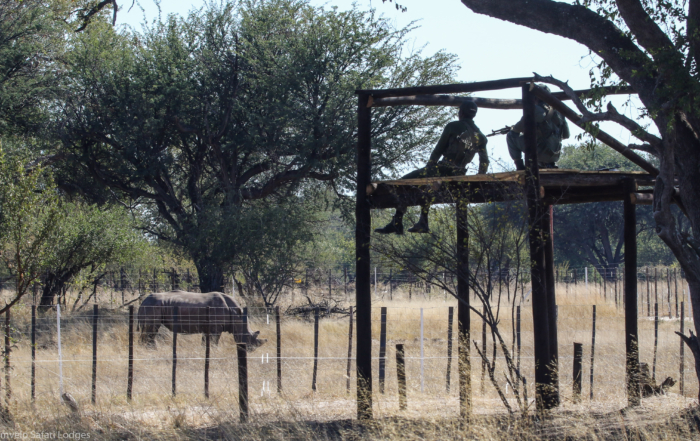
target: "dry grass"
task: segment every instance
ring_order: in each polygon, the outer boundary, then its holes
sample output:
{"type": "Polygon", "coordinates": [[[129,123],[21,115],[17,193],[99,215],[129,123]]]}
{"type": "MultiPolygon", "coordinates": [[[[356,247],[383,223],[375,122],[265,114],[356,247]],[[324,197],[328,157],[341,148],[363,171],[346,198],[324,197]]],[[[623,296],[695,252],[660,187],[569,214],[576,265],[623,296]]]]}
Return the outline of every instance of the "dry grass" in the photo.
{"type": "MultiPolygon", "coordinates": [[[[250,306],[252,325],[269,343],[249,355],[251,424],[239,425],[237,366],[233,339],[228,333],[212,351],[210,399],[204,399],[204,351],[200,336],[178,336],[177,397],[171,395],[172,352],[170,332],[162,332],[157,351],[136,344],[133,402],[126,401],[128,339],[126,312],[102,304],[98,343],[97,402],[91,405],[92,343],[90,313],[63,313],[62,340],[64,387],[81,403],[81,416],[67,418],[69,410],[59,402],[55,312],[50,312],[38,319],[36,403],[30,400],[30,308],[25,304],[13,310],[12,393],[10,407],[16,432],[84,431],[98,438],[136,438],[321,439],[466,438],[507,439],[510,432],[524,438],[571,436],[575,438],[641,438],[690,439],[698,433],[689,432],[686,409],[697,404],[698,387],[690,354],[686,352],[684,396],[680,396],[677,384],[668,396],[646,399],[640,409],[622,416],[618,411],[625,406],[623,310],[582,287],[558,287],[561,407],[544,421],[508,416],[492,385],[485,378],[482,389],[481,362],[472,350],[473,419],[468,426],[458,423],[457,359],[452,359],[452,390],[446,391],[448,307],[457,303],[434,289],[432,294],[413,293],[410,302],[405,291],[395,291],[393,301],[382,291],[374,301],[373,354],[379,355],[379,306],[388,306],[387,345],[387,374],[384,394],[378,393],[378,360],[374,361],[374,413],[379,422],[361,426],[356,422],[354,362],[351,371],[351,389],[347,392],[348,317],[321,319],[317,391],[311,391],[313,358],[313,323],[292,317],[282,317],[282,393],[276,393],[275,320],[262,309],[250,306]],[[395,352],[396,343],[407,345],[408,410],[398,410],[395,352]],[[572,401],[572,342],[584,343],[584,400],[577,404],[572,401]],[[597,335],[593,401],[588,399],[589,389],[592,304],[597,304],[597,335]],[[424,314],[424,373],[421,393],[420,330],[420,307],[424,314]]],[[[677,319],[660,321],[656,378],[679,377],[679,338],[672,333],[680,327],[677,319]]],[[[525,377],[534,380],[531,305],[526,301],[522,303],[522,364],[525,377]]],[[[653,320],[640,318],[640,358],[651,365],[653,356],[653,320]]],[[[504,298],[500,326],[507,342],[511,343],[511,317],[504,298]]],[[[481,321],[472,313],[472,339],[481,341],[481,321]]],[[[502,359],[496,372],[505,370],[502,359]]]]}

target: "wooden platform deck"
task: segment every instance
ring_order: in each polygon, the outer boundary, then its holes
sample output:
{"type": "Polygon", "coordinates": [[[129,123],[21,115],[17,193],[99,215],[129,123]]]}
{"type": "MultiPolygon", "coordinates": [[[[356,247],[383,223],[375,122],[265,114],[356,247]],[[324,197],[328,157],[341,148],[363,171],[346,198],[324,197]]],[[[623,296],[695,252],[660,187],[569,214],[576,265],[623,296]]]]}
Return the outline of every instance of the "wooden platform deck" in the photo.
{"type": "MultiPolygon", "coordinates": [[[[377,182],[367,186],[367,195],[372,208],[393,208],[401,203],[408,206],[419,205],[428,199],[433,203],[454,203],[459,199],[465,199],[472,203],[484,203],[524,199],[525,171],[515,171],[490,174],[398,180],[377,182]]],[[[623,182],[631,177],[642,187],[654,185],[654,178],[646,172],[600,171],[585,171],[566,169],[541,169],[540,174],[540,193],[545,203],[553,205],[605,201],[622,201],[624,196],[623,182]]],[[[639,194],[651,193],[651,189],[640,189],[639,194]]]]}

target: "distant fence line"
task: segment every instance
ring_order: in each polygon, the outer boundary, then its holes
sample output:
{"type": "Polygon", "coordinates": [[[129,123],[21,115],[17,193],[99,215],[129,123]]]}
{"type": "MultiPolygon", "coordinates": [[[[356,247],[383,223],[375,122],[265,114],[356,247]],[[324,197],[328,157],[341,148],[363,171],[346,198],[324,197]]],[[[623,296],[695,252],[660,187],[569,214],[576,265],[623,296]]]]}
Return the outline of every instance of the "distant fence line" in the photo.
{"type": "MultiPolygon", "coordinates": [[[[196,271],[186,268],[174,267],[141,269],[118,267],[104,272],[102,276],[93,283],[98,291],[96,298],[108,290],[111,302],[118,303],[120,292],[122,304],[127,304],[125,294],[142,296],[149,293],[178,289],[199,292],[199,285],[196,271]]],[[[372,268],[371,284],[375,295],[380,290],[389,292],[390,298],[396,289],[408,288],[410,293],[431,293],[431,285],[444,284],[450,287],[456,287],[456,275],[446,271],[429,271],[419,276],[406,270],[377,266],[372,268]]],[[[286,281],[287,290],[314,291],[321,294],[325,291],[330,296],[350,296],[354,289],[355,273],[348,267],[334,268],[308,268],[286,281]]],[[[559,266],[555,270],[556,284],[591,286],[606,297],[611,296],[621,301],[624,279],[624,268],[568,267],[559,266]]],[[[679,268],[640,266],[637,270],[640,297],[646,305],[647,315],[651,314],[651,291],[658,304],[659,292],[666,293],[680,290],[681,296],[687,291],[684,274],[679,268]]],[[[490,271],[482,270],[474,276],[490,290],[500,292],[506,284],[519,283],[521,295],[530,279],[529,269],[497,268],[490,271]]],[[[224,292],[246,296],[236,285],[243,284],[240,275],[234,285],[232,276],[225,276],[224,292]]],[[[36,303],[43,287],[43,278],[39,278],[32,288],[32,303],[36,303]]],[[[0,290],[14,290],[14,281],[11,276],[0,277],[0,290]]],[[[66,289],[75,291],[77,286],[68,282],[66,289]]]]}

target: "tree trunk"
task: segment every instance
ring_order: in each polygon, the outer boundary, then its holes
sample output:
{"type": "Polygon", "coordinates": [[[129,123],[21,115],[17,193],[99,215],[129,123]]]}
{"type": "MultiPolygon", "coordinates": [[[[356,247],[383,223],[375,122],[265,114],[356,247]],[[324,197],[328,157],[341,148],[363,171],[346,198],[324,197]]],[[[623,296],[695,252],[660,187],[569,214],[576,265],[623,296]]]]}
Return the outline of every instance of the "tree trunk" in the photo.
{"type": "Polygon", "coordinates": [[[39,305],[39,311],[45,311],[51,308],[54,304],[54,299],[60,295],[67,282],[72,278],[73,274],[55,274],[49,271],[43,281],[43,287],[39,305]]]}
{"type": "Polygon", "coordinates": [[[198,271],[200,292],[204,293],[213,292],[224,292],[224,265],[210,258],[193,258],[198,271]]]}

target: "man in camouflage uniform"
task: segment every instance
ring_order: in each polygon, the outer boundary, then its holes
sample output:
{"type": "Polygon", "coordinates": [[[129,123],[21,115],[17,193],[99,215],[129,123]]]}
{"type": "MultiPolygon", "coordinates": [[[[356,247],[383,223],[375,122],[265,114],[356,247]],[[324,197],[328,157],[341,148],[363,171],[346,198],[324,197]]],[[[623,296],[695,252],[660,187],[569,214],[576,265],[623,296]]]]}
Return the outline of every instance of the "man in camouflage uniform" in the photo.
{"type": "MultiPolygon", "coordinates": [[[[563,115],[537,98],[535,108],[535,115],[537,142],[537,155],[539,168],[556,168],[555,164],[558,160],[561,153],[562,139],[568,139],[570,134],[568,125],[563,115]]],[[[523,130],[523,120],[521,119],[508,133],[506,137],[509,153],[515,164],[517,170],[524,170],[525,166],[522,158],[525,148],[523,130]]],[[[550,90],[545,86],[540,86],[548,91],[550,90]]]]}
{"type": "MultiPolygon", "coordinates": [[[[429,177],[458,176],[466,174],[466,167],[478,153],[479,157],[479,174],[486,174],[489,164],[486,148],[487,139],[473,121],[478,109],[477,105],[472,101],[466,101],[460,106],[458,120],[449,123],[445,128],[425,167],[406,174],[402,179],[411,179],[429,177]]],[[[403,217],[407,209],[407,206],[398,206],[391,222],[384,227],[374,231],[383,234],[403,234],[403,217]]],[[[425,203],[422,207],[419,221],[407,231],[415,233],[429,233],[428,221],[429,203],[425,203]]]]}

